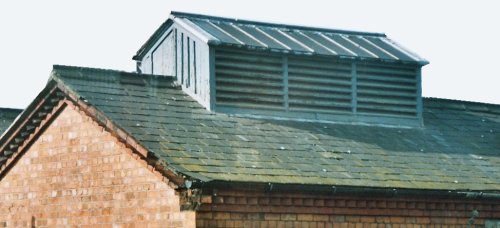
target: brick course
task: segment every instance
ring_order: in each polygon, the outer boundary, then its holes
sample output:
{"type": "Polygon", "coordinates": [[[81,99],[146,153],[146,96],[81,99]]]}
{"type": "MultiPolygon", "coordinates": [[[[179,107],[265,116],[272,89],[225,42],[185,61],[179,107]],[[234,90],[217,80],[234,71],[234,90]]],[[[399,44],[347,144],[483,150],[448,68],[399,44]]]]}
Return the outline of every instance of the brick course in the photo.
{"type": "Polygon", "coordinates": [[[385,198],[366,196],[355,197],[300,193],[287,193],[279,192],[269,193],[256,191],[234,190],[218,190],[211,204],[203,204],[197,214],[197,227],[250,227],[261,228],[265,227],[334,228],[417,228],[444,228],[465,227],[472,210],[476,209],[480,212],[480,216],[474,220],[476,227],[484,227],[485,218],[500,218],[500,212],[496,205],[500,205],[498,201],[461,200],[455,199],[421,198],[395,197],[385,198]],[[246,204],[250,198],[258,204],[246,204]]]}
{"type": "Polygon", "coordinates": [[[128,148],[73,105],[68,104],[54,119],[50,124],[0,181],[0,227],[66,227],[74,226],[83,227],[195,227],[195,212],[180,212],[179,197],[173,187],[161,175],[157,173],[128,148]]]}

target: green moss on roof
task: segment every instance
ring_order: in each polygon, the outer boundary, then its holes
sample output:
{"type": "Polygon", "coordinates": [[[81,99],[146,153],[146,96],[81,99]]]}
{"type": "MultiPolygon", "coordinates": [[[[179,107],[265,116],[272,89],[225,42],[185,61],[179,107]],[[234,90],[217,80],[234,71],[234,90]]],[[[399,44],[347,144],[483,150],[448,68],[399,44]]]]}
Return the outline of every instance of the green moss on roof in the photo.
{"type": "Polygon", "coordinates": [[[135,138],[144,146],[176,171],[206,181],[214,180],[248,182],[265,182],[289,184],[311,184],[345,186],[420,189],[500,191],[500,106],[439,99],[424,99],[424,114],[425,128],[403,128],[305,122],[278,120],[244,118],[209,112],[183,92],[169,77],[133,74],[116,71],[56,66],[54,70],[54,79],[75,92],[135,138]]]}

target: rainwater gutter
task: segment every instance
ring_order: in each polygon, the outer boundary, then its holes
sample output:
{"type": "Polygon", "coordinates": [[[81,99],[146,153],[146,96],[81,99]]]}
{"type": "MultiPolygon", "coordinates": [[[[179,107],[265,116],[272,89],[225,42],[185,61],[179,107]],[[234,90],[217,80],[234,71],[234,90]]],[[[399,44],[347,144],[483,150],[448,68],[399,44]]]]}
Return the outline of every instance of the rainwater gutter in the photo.
{"type": "Polygon", "coordinates": [[[193,182],[193,188],[200,188],[204,189],[204,192],[209,192],[212,190],[231,190],[254,191],[272,194],[273,193],[291,192],[298,193],[330,195],[349,196],[362,196],[395,198],[402,197],[431,197],[436,198],[459,199],[484,200],[488,199],[495,200],[500,200],[500,192],[467,191],[461,190],[444,190],[422,189],[388,188],[361,187],[355,186],[342,186],[322,185],[300,184],[263,183],[247,182],[213,181],[208,182],[193,182]]]}

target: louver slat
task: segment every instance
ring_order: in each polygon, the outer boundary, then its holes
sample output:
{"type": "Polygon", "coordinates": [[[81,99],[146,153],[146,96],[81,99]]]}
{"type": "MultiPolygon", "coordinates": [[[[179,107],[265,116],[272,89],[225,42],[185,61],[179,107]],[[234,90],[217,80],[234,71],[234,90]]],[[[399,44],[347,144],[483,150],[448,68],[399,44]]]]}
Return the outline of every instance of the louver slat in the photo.
{"type": "Polygon", "coordinates": [[[416,68],[411,66],[403,67],[397,67],[378,64],[358,64],[357,69],[357,109],[358,113],[371,114],[382,114],[396,116],[416,116],[417,96],[416,85],[417,81],[416,76],[416,68]]]}
{"type": "Polygon", "coordinates": [[[278,109],[283,109],[283,88],[282,65],[282,58],[274,56],[256,54],[247,52],[243,53],[224,50],[217,50],[215,53],[216,93],[216,101],[218,106],[236,107],[243,108],[278,109]]]}
{"type": "Polygon", "coordinates": [[[304,58],[289,58],[288,63],[289,106],[290,111],[302,111],[322,113],[343,112],[351,112],[351,71],[350,64],[346,63],[339,63],[332,60],[304,58]]]}

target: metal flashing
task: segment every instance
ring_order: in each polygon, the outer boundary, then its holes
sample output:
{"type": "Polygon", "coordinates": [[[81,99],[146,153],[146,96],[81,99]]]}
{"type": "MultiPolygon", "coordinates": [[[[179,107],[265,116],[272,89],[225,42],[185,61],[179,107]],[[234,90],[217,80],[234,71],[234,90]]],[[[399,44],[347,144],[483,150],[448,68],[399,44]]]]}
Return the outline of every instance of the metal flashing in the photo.
{"type": "Polygon", "coordinates": [[[203,30],[198,28],[198,27],[188,20],[186,20],[182,18],[173,18],[174,22],[178,23],[182,28],[191,33],[204,42],[208,44],[219,44],[221,40],[219,40],[213,36],[203,30]]]}

